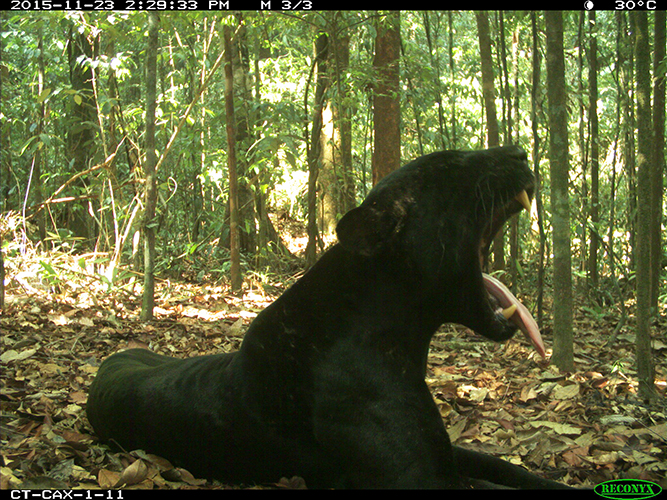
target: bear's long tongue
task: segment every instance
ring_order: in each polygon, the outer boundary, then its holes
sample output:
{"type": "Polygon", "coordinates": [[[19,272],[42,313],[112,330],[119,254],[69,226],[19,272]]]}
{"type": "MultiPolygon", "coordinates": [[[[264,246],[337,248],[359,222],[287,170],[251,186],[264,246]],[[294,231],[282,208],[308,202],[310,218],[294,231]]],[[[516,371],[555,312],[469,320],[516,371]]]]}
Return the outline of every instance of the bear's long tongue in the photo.
{"type": "Polygon", "coordinates": [[[515,306],[515,310],[508,319],[516,324],[531,342],[539,354],[544,358],[546,357],[546,351],[537,324],[528,310],[500,281],[489,275],[482,273],[486,291],[495,298],[503,309],[506,309],[515,306]]]}

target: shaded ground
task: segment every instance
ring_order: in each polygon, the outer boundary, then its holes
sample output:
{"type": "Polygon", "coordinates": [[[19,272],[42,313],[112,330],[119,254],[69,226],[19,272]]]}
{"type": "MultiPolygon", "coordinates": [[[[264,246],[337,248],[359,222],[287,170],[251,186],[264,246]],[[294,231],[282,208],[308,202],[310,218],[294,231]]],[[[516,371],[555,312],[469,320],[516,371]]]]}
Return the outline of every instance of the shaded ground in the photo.
{"type": "MultiPolygon", "coordinates": [[[[159,353],[182,357],[236,350],[246,328],[259,311],[276,298],[286,285],[280,282],[247,280],[243,299],[232,297],[224,287],[160,281],[157,294],[156,320],[147,325],[137,320],[141,302],[132,288],[107,287],[100,278],[87,273],[78,260],[64,256],[60,261],[39,262],[38,258],[6,262],[8,273],[7,303],[1,319],[1,343],[2,458],[1,487],[205,489],[224,488],[222,484],[195,478],[159,457],[135,450],[117,454],[98,442],[85,416],[87,391],[102,359],[125,347],[147,347],[159,353]]],[[[667,467],[667,429],[664,398],[667,349],[664,336],[655,336],[653,344],[662,401],[647,405],[636,398],[632,317],[612,345],[605,345],[615,325],[614,316],[578,309],[575,325],[576,372],[564,374],[540,359],[521,338],[497,346],[461,328],[444,327],[431,344],[428,381],[455,444],[491,453],[574,486],[591,486],[612,478],[642,478],[664,484],[667,467]]],[[[302,487],[304,483],[294,478],[263,487],[302,487]]],[[[667,331],[664,319],[654,331],[667,331]]],[[[547,327],[543,334],[548,345],[551,334],[547,327]]],[[[280,281],[293,282],[294,276],[280,281]]]]}

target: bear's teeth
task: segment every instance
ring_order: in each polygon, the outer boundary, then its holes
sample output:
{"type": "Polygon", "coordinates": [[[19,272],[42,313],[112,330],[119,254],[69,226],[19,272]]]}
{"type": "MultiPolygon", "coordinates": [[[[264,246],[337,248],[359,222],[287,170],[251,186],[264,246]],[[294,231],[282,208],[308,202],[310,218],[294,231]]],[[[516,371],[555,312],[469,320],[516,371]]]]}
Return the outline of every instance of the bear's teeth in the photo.
{"type": "Polygon", "coordinates": [[[531,212],[531,203],[527,193],[526,190],[522,190],[515,198],[522,206],[524,208],[529,212],[531,212]]]}

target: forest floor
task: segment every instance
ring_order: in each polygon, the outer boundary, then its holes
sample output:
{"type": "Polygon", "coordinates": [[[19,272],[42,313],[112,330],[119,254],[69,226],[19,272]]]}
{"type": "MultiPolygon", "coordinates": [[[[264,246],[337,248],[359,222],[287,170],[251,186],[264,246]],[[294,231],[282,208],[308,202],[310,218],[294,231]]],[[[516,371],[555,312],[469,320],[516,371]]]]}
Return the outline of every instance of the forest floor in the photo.
{"type": "MultiPolygon", "coordinates": [[[[158,281],[154,322],[139,321],[140,289],[111,287],[81,271],[79,259],[65,255],[47,262],[37,254],[6,260],[7,276],[6,300],[0,324],[2,345],[0,399],[2,403],[1,441],[2,447],[1,488],[93,488],[218,489],[230,486],[198,478],[145,450],[112,451],[97,440],[85,415],[88,388],[103,358],[126,347],[145,347],[164,354],[183,357],[237,350],[249,322],[297,277],[246,279],[243,297],[232,296],[225,285],[158,281]]],[[[657,482],[666,488],[667,458],[666,386],[667,348],[663,332],[667,331],[665,313],[655,326],[653,344],[660,400],[652,403],[639,401],[634,363],[633,315],[611,346],[607,343],[618,319],[613,312],[604,313],[580,306],[575,313],[575,372],[563,373],[539,357],[521,336],[502,345],[493,344],[460,327],[444,326],[432,340],[427,381],[455,444],[496,455],[573,486],[591,487],[609,479],[638,478],[657,482]]],[[[298,478],[285,478],[280,483],[256,486],[264,488],[298,488],[304,485],[298,478]]],[[[551,335],[549,326],[542,330],[546,343],[550,345],[551,335]]]]}

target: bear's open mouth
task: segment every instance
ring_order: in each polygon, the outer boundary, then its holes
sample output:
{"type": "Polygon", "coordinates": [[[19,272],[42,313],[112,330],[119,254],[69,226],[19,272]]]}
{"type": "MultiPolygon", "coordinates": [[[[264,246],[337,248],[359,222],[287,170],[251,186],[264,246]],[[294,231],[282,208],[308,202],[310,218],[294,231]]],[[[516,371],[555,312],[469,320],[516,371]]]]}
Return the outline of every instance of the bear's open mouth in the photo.
{"type": "MultiPolygon", "coordinates": [[[[543,357],[547,356],[538,326],[527,308],[497,279],[482,272],[484,285],[489,296],[493,298],[488,302],[497,304],[497,312],[502,313],[504,317],[515,324],[531,342],[537,351],[543,357]]],[[[520,191],[509,203],[494,210],[493,215],[483,234],[480,245],[480,272],[494,236],[503,224],[508,220],[510,216],[524,209],[531,212],[532,186],[528,186],[520,191]]]]}

